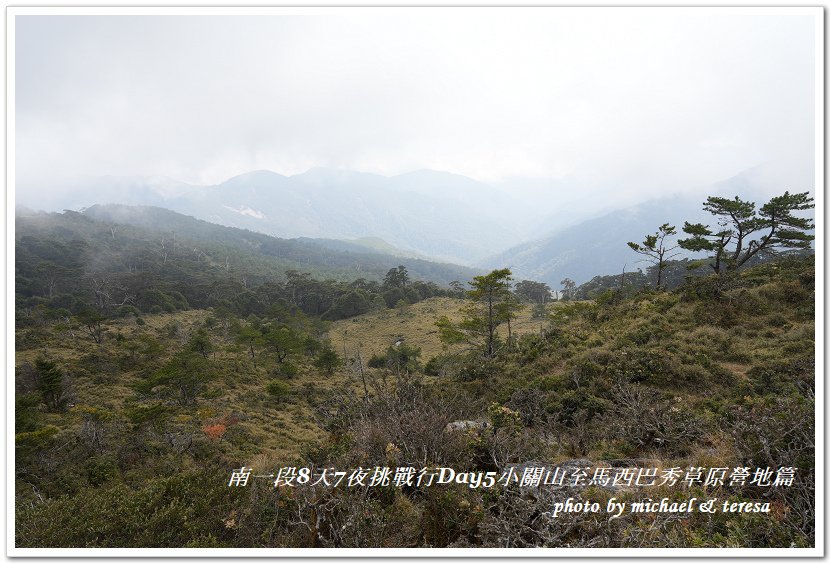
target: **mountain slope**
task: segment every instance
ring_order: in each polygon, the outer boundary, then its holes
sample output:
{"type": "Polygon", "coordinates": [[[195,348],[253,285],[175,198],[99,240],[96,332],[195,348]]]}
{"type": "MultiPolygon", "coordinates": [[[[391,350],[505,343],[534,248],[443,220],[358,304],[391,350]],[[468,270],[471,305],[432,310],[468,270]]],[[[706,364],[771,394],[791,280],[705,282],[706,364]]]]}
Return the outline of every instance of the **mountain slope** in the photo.
{"type": "Polygon", "coordinates": [[[82,213],[46,214],[31,214],[17,217],[16,238],[31,237],[56,238],[62,240],[84,240],[93,247],[107,243],[117,258],[127,262],[129,255],[137,253],[156,256],[178,252],[184,255],[199,255],[203,263],[249,276],[251,282],[281,277],[286,270],[292,269],[341,280],[351,280],[361,277],[380,281],[388,270],[402,264],[408,268],[411,277],[444,285],[451,281],[469,279],[479,271],[450,264],[440,264],[420,259],[409,259],[368,250],[360,252],[334,250],[312,242],[281,239],[240,229],[216,225],[161,208],[108,205],[91,207],[82,213]]]}
{"type": "Polygon", "coordinates": [[[626,245],[627,241],[641,241],[646,235],[654,232],[659,225],[667,222],[679,228],[685,219],[693,222],[707,219],[700,211],[695,211],[699,206],[698,198],[689,197],[654,200],[634,207],[609,213],[597,218],[588,220],[539,240],[519,245],[480,263],[481,267],[495,267],[500,263],[512,269],[515,278],[526,278],[545,282],[556,288],[564,277],[572,278],[578,285],[599,274],[620,273],[625,265],[629,271],[649,265],[640,261],[641,257],[630,250],[626,245]]]}
{"type": "Polygon", "coordinates": [[[487,184],[452,173],[423,170],[391,177],[348,171],[317,168],[289,177],[266,170],[249,172],[212,186],[194,186],[163,178],[115,177],[92,178],[71,187],[57,200],[20,190],[17,203],[43,209],[77,209],[99,203],[116,203],[160,206],[210,222],[285,238],[329,239],[322,244],[347,250],[353,249],[331,240],[381,239],[402,256],[428,256],[440,261],[491,268],[513,263],[520,275],[557,283],[564,275],[580,281],[598,274],[618,271],[633,258],[623,242],[640,239],[665,221],[681,226],[683,221],[695,218],[706,195],[739,196],[760,202],[784,190],[803,191],[812,187],[793,182],[792,177],[767,165],[754,167],[724,181],[696,190],[694,195],[667,197],[650,212],[648,202],[622,211],[614,211],[639,202],[622,192],[614,193],[606,187],[588,186],[575,179],[554,180],[513,178],[487,184]]]}
{"type": "Polygon", "coordinates": [[[469,263],[522,240],[516,229],[499,220],[495,213],[487,213],[484,205],[471,203],[475,189],[485,192],[486,187],[466,178],[467,194],[460,198],[453,189],[438,190],[435,194],[424,193],[411,186],[411,178],[386,178],[378,175],[320,169],[313,169],[303,174],[289,177],[266,171],[258,171],[235,177],[221,184],[190,192],[166,202],[165,207],[224,225],[250,229],[276,236],[345,239],[377,237],[400,249],[458,263],[469,263]]]}
{"type": "Polygon", "coordinates": [[[429,257],[423,255],[415,252],[403,250],[388,243],[382,239],[377,237],[365,237],[345,240],[337,239],[299,237],[294,240],[323,246],[330,249],[345,252],[380,254],[391,256],[424,260],[429,260],[429,257]]]}
{"type": "Polygon", "coordinates": [[[392,177],[348,171],[314,168],[302,174],[285,176],[266,170],[250,171],[213,186],[193,186],[159,178],[111,177],[92,178],[65,187],[61,195],[35,197],[24,190],[18,194],[18,203],[32,208],[59,211],[65,209],[77,210],[97,204],[148,205],[162,207],[211,222],[286,238],[298,237],[336,239],[380,238],[405,254],[418,254],[449,262],[468,264],[519,243],[532,235],[531,223],[542,221],[541,205],[528,205],[527,201],[506,190],[451,173],[423,170],[392,177]]]}
{"type": "MultiPolygon", "coordinates": [[[[594,276],[621,273],[624,267],[629,271],[639,268],[645,269],[650,264],[628,248],[627,241],[641,242],[646,235],[653,234],[661,224],[668,223],[675,226],[680,235],[684,222],[716,225],[716,220],[712,215],[702,210],[702,204],[709,195],[731,198],[737,196],[745,200],[756,202],[756,209],[769,199],[771,194],[782,194],[787,188],[791,191],[812,191],[808,185],[777,189],[772,183],[776,178],[767,166],[758,166],[694,192],[647,201],[627,208],[612,211],[569,227],[549,233],[544,237],[518,245],[477,263],[484,268],[510,266],[516,278],[526,278],[545,282],[554,287],[559,286],[562,279],[568,276],[578,284],[588,281],[594,276]]],[[[692,256],[678,249],[679,257],[692,256]]]]}

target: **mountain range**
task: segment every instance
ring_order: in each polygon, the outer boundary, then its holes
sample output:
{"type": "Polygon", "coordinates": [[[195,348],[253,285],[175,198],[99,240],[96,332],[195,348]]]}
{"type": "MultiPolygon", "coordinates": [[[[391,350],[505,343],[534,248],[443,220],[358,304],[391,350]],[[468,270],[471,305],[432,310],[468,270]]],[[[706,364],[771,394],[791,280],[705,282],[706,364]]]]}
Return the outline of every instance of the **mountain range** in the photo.
{"type": "MultiPolygon", "coordinates": [[[[552,287],[559,287],[562,280],[567,277],[580,284],[597,275],[613,274],[645,268],[651,264],[629,249],[626,243],[630,241],[640,243],[647,235],[654,234],[660,225],[667,223],[674,226],[681,237],[683,222],[714,224],[712,215],[702,210],[702,205],[708,196],[732,198],[737,196],[745,200],[757,202],[757,207],[768,201],[770,193],[779,195],[786,190],[794,192],[814,190],[797,186],[778,186],[779,178],[769,167],[757,166],[692,193],[675,194],[649,200],[588,219],[566,228],[558,229],[543,237],[522,243],[477,263],[482,268],[509,267],[517,279],[531,279],[547,283],[552,287]]],[[[701,257],[676,248],[675,253],[678,258],[701,257]]]]}
{"type": "Polygon", "coordinates": [[[228,226],[248,229],[279,237],[298,237],[349,240],[371,238],[379,239],[405,253],[428,256],[435,260],[470,265],[522,242],[545,234],[552,228],[566,226],[588,217],[596,211],[575,205],[569,213],[562,213],[563,199],[549,196],[558,188],[554,181],[518,179],[491,185],[452,173],[423,170],[391,177],[359,172],[314,168],[302,174],[287,177],[264,169],[235,176],[217,185],[197,186],[159,177],[94,177],[78,181],[54,191],[53,195],[18,190],[16,202],[27,207],[49,211],[78,210],[97,204],[141,205],[162,207],[204,220],[228,226]]]}
{"type": "Polygon", "coordinates": [[[756,167],[713,185],[680,195],[670,195],[614,209],[610,202],[591,200],[589,192],[564,181],[512,179],[490,184],[446,172],[423,170],[391,177],[358,172],[315,168],[292,177],[265,170],[253,171],[212,186],[196,186],[164,178],[112,177],[89,178],[63,190],[51,200],[31,197],[19,191],[17,201],[41,210],[79,209],[98,204],[155,205],[213,223],[321,245],[331,250],[370,253],[459,264],[480,269],[510,267],[517,279],[533,279],[557,287],[565,276],[579,283],[598,275],[646,266],[624,243],[641,240],[666,222],[681,227],[684,221],[708,223],[711,218],[700,209],[707,195],[740,196],[760,203],[771,189],[765,168],[756,167]]]}

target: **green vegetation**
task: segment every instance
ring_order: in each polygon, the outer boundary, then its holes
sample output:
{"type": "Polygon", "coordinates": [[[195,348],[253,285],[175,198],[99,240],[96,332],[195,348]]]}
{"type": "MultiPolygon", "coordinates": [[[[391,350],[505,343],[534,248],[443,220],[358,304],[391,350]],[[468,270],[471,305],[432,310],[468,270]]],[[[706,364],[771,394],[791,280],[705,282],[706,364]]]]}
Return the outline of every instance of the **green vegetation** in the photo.
{"type": "Polygon", "coordinates": [[[39,357],[35,362],[35,372],[37,390],[48,410],[54,412],[59,412],[64,410],[66,406],[67,400],[64,387],[64,376],[60,369],[54,362],[39,357]]]}
{"type": "Polygon", "coordinates": [[[464,319],[458,323],[453,323],[444,315],[436,323],[442,341],[449,344],[465,343],[475,348],[481,348],[486,358],[492,358],[496,353],[498,345],[498,336],[497,329],[501,324],[508,323],[508,347],[512,339],[512,332],[510,328],[510,320],[515,317],[516,299],[512,294],[510,286],[511,280],[511,273],[509,269],[500,269],[483,276],[476,276],[471,283],[472,288],[466,293],[469,303],[464,309],[464,319]]]}
{"type": "Polygon", "coordinates": [[[720,197],[709,197],[702,207],[717,218],[720,229],[714,230],[704,224],[685,224],[683,231],[691,237],[678,242],[681,247],[688,250],[713,252],[714,256],[711,266],[716,273],[740,268],[756,255],[778,249],[809,249],[814,236],[807,234],[814,226],[811,220],[794,216],[793,212],[814,208],[813,198],[807,193],[792,194],[785,192],[782,196],[773,197],[756,212],[755,203],[741,200],[737,195],[733,200],[720,197]]]}
{"type": "Polygon", "coordinates": [[[676,228],[666,223],[659,227],[657,232],[653,235],[647,235],[642,243],[627,242],[628,246],[637,253],[647,257],[656,268],[657,277],[655,286],[658,290],[661,287],[662,275],[668,261],[678,254],[671,254],[678,246],[670,246],[666,239],[671,236],[676,234],[676,228]]]}
{"type": "Polygon", "coordinates": [[[799,225],[781,220],[780,205],[794,209],[807,203],[797,198],[763,206],[759,221],[775,231],[763,250],[743,263],[722,256],[717,276],[689,261],[665,261],[649,274],[631,272],[579,288],[567,283],[563,301],[553,301],[547,285],[525,280],[513,285],[510,271],[502,268],[447,289],[417,279],[413,269],[395,263],[374,280],[321,280],[312,273],[278,269],[277,262],[237,249],[228,268],[219,241],[194,252],[192,234],[162,235],[156,226],[107,225],[81,214],[49,215],[23,221],[18,230],[15,401],[15,518],[17,547],[789,547],[815,544],[815,270],[811,254],[785,254],[759,259],[799,225]],[[459,483],[429,487],[273,487],[273,479],[252,478],[246,487],[228,487],[231,470],[245,466],[256,475],[276,473],[281,467],[451,467],[458,471],[501,471],[528,463],[666,467],[796,467],[793,487],[732,486],[611,490],[593,486],[579,493],[548,487],[526,495],[515,488],[473,488],[459,483]],[[597,501],[694,496],[741,502],[763,499],[773,506],[772,514],[632,514],[613,520],[588,514],[539,517],[570,494],[597,501]]]}
{"type": "Polygon", "coordinates": [[[399,258],[373,254],[363,255],[329,250],[311,243],[288,241],[237,229],[217,226],[156,208],[134,208],[119,206],[94,206],[83,213],[39,214],[17,217],[15,244],[16,260],[16,312],[19,323],[49,321],[62,318],[66,324],[77,325],[97,343],[104,337],[105,319],[214,307],[235,316],[263,315],[272,307],[295,307],[307,315],[336,320],[361,314],[381,306],[395,307],[399,299],[411,304],[432,296],[452,294],[437,284],[473,274],[473,270],[414,259],[407,261],[407,266],[400,265],[399,258]],[[126,222],[114,228],[113,217],[126,222]]]}

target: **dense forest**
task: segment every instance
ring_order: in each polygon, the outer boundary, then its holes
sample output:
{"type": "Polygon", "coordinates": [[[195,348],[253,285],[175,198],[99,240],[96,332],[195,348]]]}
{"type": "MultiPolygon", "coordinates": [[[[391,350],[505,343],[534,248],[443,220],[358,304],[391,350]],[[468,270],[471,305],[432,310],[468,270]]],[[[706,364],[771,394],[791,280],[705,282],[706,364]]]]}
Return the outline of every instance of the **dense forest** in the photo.
{"type": "Polygon", "coordinates": [[[399,264],[399,258],[380,254],[336,251],[308,242],[280,239],[243,230],[218,226],[157,208],[115,206],[95,207],[82,213],[67,211],[61,214],[30,213],[16,217],[16,309],[18,317],[59,316],[68,317],[89,308],[107,316],[219,307],[240,316],[263,313],[276,304],[289,302],[307,314],[337,319],[369,311],[372,307],[393,306],[400,300],[411,302],[438,295],[449,295],[448,283],[469,277],[474,271],[462,267],[419,260],[409,260],[402,278],[386,275],[399,264]]]}
{"type": "Polygon", "coordinates": [[[805,194],[784,195],[757,210],[741,201],[710,198],[705,209],[717,217],[738,216],[736,228],[686,224],[679,242],[668,224],[630,248],[654,259],[648,271],[601,277],[579,287],[571,282],[557,299],[545,283],[514,279],[507,268],[486,273],[415,259],[337,250],[305,241],[288,241],[213,225],[154,208],[99,207],[59,214],[21,212],[16,221],[15,521],[17,547],[807,547],[815,544],[815,271],[808,223],[790,212],[812,207],[805,194]],[[532,463],[594,471],[598,468],[793,468],[792,486],[774,487],[757,480],[618,489],[593,482],[582,487],[474,487],[462,482],[434,485],[320,487],[303,480],[276,487],[273,478],[253,478],[244,486],[228,486],[234,470],[247,467],[258,477],[289,467],[320,469],[452,467],[457,473],[521,471],[532,463]],[[610,520],[606,514],[571,513],[550,517],[553,505],[573,496],[593,501],[704,498],[768,504],[768,513],[628,513],[610,520]],[[428,357],[409,335],[418,327],[436,343],[428,357]],[[682,246],[707,257],[671,259],[673,247],[682,246]]]}

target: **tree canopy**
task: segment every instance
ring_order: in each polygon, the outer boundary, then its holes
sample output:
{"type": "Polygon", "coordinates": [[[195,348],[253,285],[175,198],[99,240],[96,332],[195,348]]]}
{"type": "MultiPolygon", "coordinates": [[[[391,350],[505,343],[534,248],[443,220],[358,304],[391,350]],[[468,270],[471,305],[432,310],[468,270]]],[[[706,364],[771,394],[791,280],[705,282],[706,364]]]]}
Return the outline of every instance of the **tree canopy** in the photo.
{"type": "Polygon", "coordinates": [[[647,235],[642,243],[628,242],[628,246],[637,253],[647,257],[650,262],[656,266],[657,270],[656,288],[661,288],[662,274],[666,262],[677,255],[677,253],[671,253],[679,246],[668,243],[666,239],[671,236],[676,234],[676,228],[666,223],[660,226],[655,234],[651,235],[647,235]]]}
{"type": "Polygon", "coordinates": [[[510,284],[512,275],[510,269],[497,269],[484,276],[476,276],[470,284],[472,288],[466,293],[470,303],[463,308],[464,318],[460,323],[453,323],[445,315],[437,320],[441,340],[446,343],[466,343],[483,348],[485,357],[493,357],[497,350],[497,327],[513,318],[516,305],[515,297],[511,300],[510,284]]]}
{"type": "Polygon", "coordinates": [[[685,222],[683,230],[690,237],[678,241],[679,247],[692,251],[705,251],[713,253],[712,269],[717,273],[738,269],[758,254],[773,252],[777,249],[808,249],[815,237],[807,232],[815,227],[811,219],[795,216],[794,212],[814,208],[814,200],[807,192],[791,194],[786,190],[783,195],[773,197],[757,211],[755,202],[744,201],[737,196],[732,199],[710,196],[702,207],[717,218],[717,228],[702,224],[685,222]]]}

